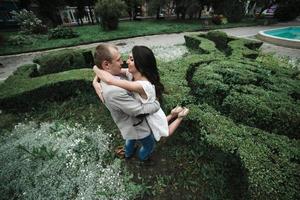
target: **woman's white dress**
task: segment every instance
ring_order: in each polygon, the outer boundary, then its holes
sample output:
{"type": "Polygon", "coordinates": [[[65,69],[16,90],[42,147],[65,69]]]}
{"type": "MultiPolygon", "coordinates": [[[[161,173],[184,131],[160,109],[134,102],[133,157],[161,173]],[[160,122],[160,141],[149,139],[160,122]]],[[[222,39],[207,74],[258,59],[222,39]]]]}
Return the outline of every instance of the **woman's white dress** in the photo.
{"type": "MultiPolygon", "coordinates": [[[[146,118],[154,136],[157,141],[159,141],[162,136],[167,137],[169,134],[168,124],[166,116],[162,109],[161,108],[156,112],[147,116],[146,118]]],[[[135,92],[133,93],[135,98],[135,99],[139,100],[143,103],[151,103],[155,101],[156,97],[155,86],[150,83],[149,81],[139,80],[135,82],[137,82],[141,84],[147,96],[147,99],[142,98],[139,94],[135,92]]],[[[129,80],[132,80],[132,74],[128,72],[127,71],[126,75],[129,80]]]]}

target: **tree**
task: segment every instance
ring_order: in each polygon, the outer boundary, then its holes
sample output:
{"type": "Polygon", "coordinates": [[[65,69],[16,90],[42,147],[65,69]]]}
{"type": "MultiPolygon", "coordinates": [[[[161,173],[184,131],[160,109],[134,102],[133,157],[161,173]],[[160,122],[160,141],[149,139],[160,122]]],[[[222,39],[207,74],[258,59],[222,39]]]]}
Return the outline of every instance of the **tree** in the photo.
{"type": "Polygon", "coordinates": [[[76,17],[79,25],[83,25],[83,19],[86,15],[85,8],[86,3],[85,0],[76,0],[75,2],[76,8],[77,6],[76,13],[76,17]]]}
{"type": "Polygon", "coordinates": [[[300,0],[286,0],[284,1],[282,0],[278,2],[278,6],[275,12],[275,17],[280,21],[287,21],[295,19],[296,17],[300,15],[300,0]]]}
{"type": "Polygon", "coordinates": [[[101,25],[104,30],[113,30],[118,28],[118,21],[123,12],[126,10],[126,4],[123,2],[119,0],[98,0],[95,6],[95,14],[101,18],[101,25]]]}
{"type": "Polygon", "coordinates": [[[246,0],[225,0],[221,1],[213,0],[211,2],[213,6],[214,10],[216,14],[221,14],[227,17],[229,22],[236,22],[241,21],[245,14],[246,13],[245,8],[246,4],[246,0]]]}
{"type": "Polygon", "coordinates": [[[35,0],[38,6],[39,15],[47,22],[47,24],[53,25],[55,26],[61,24],[62,22],[59,16],[58,15],[58,7],[65,5],[65,2],[60,0],[53,0],[49,1],[41,0],[35,0]]]}
{"type": "Polygon", "coordinates": [[[150,13],[154,13],[153,14],[155,13],[156,17],[156,19],[160,19],[160,15],[162,11],[162,10],[164,7],[169,1],[170,0],[151,0],[149,3],[149,9],[150,13]]]}
{"type": "Polygon", "coordinates": [[[201,14],[201,1],[199,0],[190,0],[190,3],[187,8],[186,12],[189,17],[189,19],[192,19],[196,14],[200,12],[201,14]]]}
{"type": "Polygon", "coordinates": [[[180,18],[180,14],[181,15],[181,19],[185,19],[186,15],[186,12],[190,2],[189,0],[175,0],[176,8],[175,7],[175,12],[177,16],[177,20],[178,19],[180,18]]]}
{"type": "Polygon", "coordinates": [[[141,5],[144,2],[141,0],[126,0],[124,1],[127,6],[127,12],[130,18],[131,21],[132,19],[135,20],[137,19],[137,15],[139,10],[138,9],[141,5]]]}

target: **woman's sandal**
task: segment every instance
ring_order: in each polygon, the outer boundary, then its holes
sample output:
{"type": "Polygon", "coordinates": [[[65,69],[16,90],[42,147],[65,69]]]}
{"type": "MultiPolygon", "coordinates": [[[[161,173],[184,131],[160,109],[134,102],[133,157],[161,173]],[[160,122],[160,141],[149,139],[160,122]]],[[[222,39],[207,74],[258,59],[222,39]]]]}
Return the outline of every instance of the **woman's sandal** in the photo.
{"type": "Polygon", "coordinates": [[[182,111],[179,113],[178,114],[178,118],[182,118],[186,116],[187,116],[188,112],[189,114],[189,109],[185,107],[184,107],[182,111]]]}

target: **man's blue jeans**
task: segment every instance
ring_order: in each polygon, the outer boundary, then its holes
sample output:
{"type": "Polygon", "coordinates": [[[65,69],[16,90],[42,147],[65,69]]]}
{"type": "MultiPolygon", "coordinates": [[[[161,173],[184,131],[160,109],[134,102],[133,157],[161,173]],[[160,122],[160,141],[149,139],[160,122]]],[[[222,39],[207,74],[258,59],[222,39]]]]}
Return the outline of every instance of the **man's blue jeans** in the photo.
{"type": "Polygon", "coordinates": [[[153,134],[151,133],[150,135],[142,139],[134,140],[126,140],[125,147],[125,156],[126,158],[130,158],[135,152],[135,144],[140,142],[141,146],[138,151],[138,156],[140,160],[146,160],[149,158],[153,151],[155,146],[155,140],[153,134]]]}

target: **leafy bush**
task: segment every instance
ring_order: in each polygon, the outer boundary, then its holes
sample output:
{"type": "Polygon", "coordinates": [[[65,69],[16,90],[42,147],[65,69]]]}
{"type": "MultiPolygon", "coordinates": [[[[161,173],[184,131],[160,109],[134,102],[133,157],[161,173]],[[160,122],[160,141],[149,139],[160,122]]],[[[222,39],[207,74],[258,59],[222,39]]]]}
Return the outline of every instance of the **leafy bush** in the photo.
{"type": "Polygon", "coordinates": [[[225,51],[228,46],[227,45],[227,44],[230,40],[225,32],[217,31],[209,31],[206,36],[206,38],[210,39],[211,40],[215,43],[217,48],[222,51],[225,51]]]}
{"type": "Polygon", "coordinates": [[[63,39],[67,39],[77,37],[79,36],[79,34],[73,31],[73,29],[69,27],[67,27],[59,26],[55,28],[50,30],[49,33],[48,38],[51,39],[58,39],[62,38],[63,39]]]}
{"type": "MultiPolygon", "coordinates": [[[[181,104],[189,107],[191,112],[187,117],[184,123],[184,128],[190,135],[185,135],[188,133],[182,133],[182,137],[177,139],[181,143],[175,145],[188,144],[190,151],[185,155],[176,155],[176,157],[183,156],[182,160],[189,160],[195,165],[189,166],[185,166],[185,170],[192,168],[191,173],[196,177],[200,177],[195,171],[203,165],[202,155],[208,155],[207,161],[216,159],[220,162],[225,159],[223,169],[229,166],[230,169],[234,170],[234,177],[240,182],[233,186],[241,194],[235,199],[298,199],[299,181],[298,171],[299,167],[299,141],[282,136],[268,133],[258,129],[236,123],[228,117],[214,108],[205,104],[215,101],[216,97],[220,93],[212,93],[208,100],[199,99],[205,103],[203,104],[196,104],[191,95],[198,89],[206,89],[198,86],[187,88],[187,84],[193,84],[191,80],[202,77],[204,85],[208,80],[223,83],[223,75],[229,84],[231,80],[236,80],[234,84],[227,85],[229,89],[243,83],[247,85],[255,80],[256,73],[264,74],[267,78],[270,74],[278,74],[279,70],[282,74],[290,75],[294,74],[287,67],[272,60],[259,58],[259,62],[255,62],[250,59],[245,58],[233,59],[225,66],[221,64],[224,60],[213,54],[208,57],[207,54],[195,54],[186,57],[179,61],[175,61],[161,66],[163,71],[162,80],[166,83],[168,94],[164,95],[166,102],[166,107],[169,109],[173,107],[175,103],[182,102],[181,104]],[[268,69],[261,69],[261,63],[272,63],[272,72],[268,69]],[[184,99],[188,98],[191,103],[187,105],[184,99]],[[223,73],[211,73],[215,70],[223,73]],[[187,76],[187,83],[182,77],[187,76]],[[246,68],[245,73],[239,70],[246,68]],[[186,69],[186,75],[182,75],[186,69]],[[245,63],[241,65],[238,61],[245,63]]],[[[252,111],[246,107],[242,107],[240,111],[246,110],[252,111]]],[[[220,184],[224,184],[224,179],[220,180],[220,184]]],[[[222,85],[216,83],[215,85],[222,88],[222,85]]],[[[232,180],[226,184],[234,184],[232,180]]],[[[207,180],[213,177],[207,177],[203,175],[207,180]]],[[[194,177],[193,182],[199,179],[194,177]]],[[[190,192],[196,196],[197,193],[190,192]]],[[[215,195],[213,199],[218,199],[215,195]]],[[[222,187],[219,185],[214,188],[222,187]]],[[[295,88],[295,84],[291,88],[295,88]]],[[[218,180],[214,181],[218,184],[218,180]]]]}
{"type": "Polygon", "coordinates": [[[217,14],[222,14],[227,17],[228,21],[231,22],[240,22],[245,15],[245,2],[240,0],[223,0],[225,1],[218,2],[216,9],[217,14]]]}
{"type": "Polygon", "coordinates": [[[21,31],[26,34],[42,34],[47,32],[47,27],[44,25],[43,25],[41,20],[37,18],[33,12],[32,11],[28,11],[24,9],[18,12],[16,11],[12,11],[13,18],[17,21],[21,28],[21,31]]]}
{"type": "Polygon", "coordinates": [[[280,21],[289,21],[295,19],[300,13],[300,2],[297,0],[286,0],[288,1],[284,1],[278,4],[278,7],[275,11],[274,16],[275,17],[280,21]]]}
{"type": "Polygon", "coordinates": [[[222,57],[224,56],[219,49],[216,48],[216,44],[212,41],[208,39],[202,35],[190,35],[186,36],[185,34],[185,42],[187,47],[202,54],[219,54],[217,55],[219,56],[215,58],[222,57]]]}
{"type": "Polygon", "coordinates": [[[126,6],[124,2],[123,1],[115,0],[98,0],[98,1],[95,6],[95,14],[101,18],[101,25],[104,30],[114,30],[118,28],[118,22],[119,18],[125,10],[126,6]]]}
{"type": "Polygon", "coordinates": [[[88,130],[78,123],[72,126],[58,121],[53,121],[55,122],[38,124],[31,122],[24,124],[18,124],[6,140],[1,140],[0,155],[0,173],[1,181],[0,186],[1,198],[6,199],[18,198],[23,199],[128,199],[132,199],[141,192],[142,187],[135,184],[131,181],[132,176],[121,166],[120,160],[113,160],[110,162],[105,162],[109,149],[110,135],[106,134],[100,126],[94,130],[88,130]]]}
{"type": "Polygon", "coordinates": [[[197,67],[190,84],[192,88],[192,92],[200,102],[206,102],[228,115],[238,122],[280,134],[284,134],[294,138],[298,138],[300,119],[300,112],[298,103],[293,98],[292,94],[297,94],[300,85],[297,86],[297,81],[277,72],[274,78],[267,66],[261,66],[258,71],[254,65],[242,63],[235,61],[214,61],[206,64],[202,64],[197,67]],[[282,79],[286,80],[283,83],[282,79]]]}
{"type": "Polygon", "coordinates": [[[34,62],[40,65],[39,70],[38,68],[39,75],[43,75],[47,74],[60,72],[69,70],[74,69],[78,69],[80,68],[91,67],[86,65],[85,58],[82,53],[81,51],[67,50],[60,50],[62,51],[58,51],[46,54],[34,59],[34,62]]]}
{"type": "Polygon", "coordinates": [[[222,49],[227,48],[227,40],[231,40],[228,45],[232,50],[231,54],[227,54],[227,61],[224,61],[220,53],[212,48],[204,48],[210,51],[210,57],[202,58],[202,61],[190,65],[188,72],[189,76],[188,78],[192,93],[200,103],[207,103],[232,118],[237,122],[262,129],[267,131],[286,135],[292,138],[299,138],[300,113],[298,100],[300,88],[297,70],[293,69],[288,69],[278,62],[273,62],[274,59],[260,61],[256,60],[258,53],[257,48],[262,44],[255,42],[248,42],[242,39],[227,38],[226,35],[218,32],[210,32],[205,36],[193,36],[185,37],[188,45],[193,46],[194,49],[202,49],[201,45],[204,40],[201,37],[209,38],[226,54],[222,49]]]}
{"type": "Polygon", "coordinates": [[[91,81],[93,77],[92,70],[88,69],[72,70],[60,73],[46,75],[38,77],[31,77],[37,73],[37,68],[36,64],[29,64],[27,65],[20,66],[16,72],[2,83],[0,89],[0,110],[26,111],[31,109],[41,103],[47,101],[62,101],[70,97],[77,95],[79,91],[86,91],[92,93],[93,91],[91,84],[91,81]]]}
{"type": "Polygon", "coordinates": [[[242,39],[237,39],[239,40],[235,40],[228,42],[228,47],[230,48],[231,52],[230,51],[231,55],[232,58],[236,58],[238,59],[242,57],[253,59],[255,59],[258,57],[259,53],[258,49],[263,43],[264,42],[246,40],[242,39]]]}
{"type": "Polygon", "coordinates": [[[286,137],[267,133],[257,129],[236,124],[231,120],[215,110],[211,107],[205,104],[201,105],[188,105],[192,113],[188,117],[188,123],[192,132],[200,134],[209,147],[208,148],[220,150],[225,154],[231,154],[233,157],[228,156],[227,158],[231,159],[232,165],[237,164],[243,167],[242,174],[239,174],[242,182],[239,184],[245,184],[240,188],[245,188],[241,193],[241,199],[299,199],[299,179],[298,172],[299,168],[300,142],[295,140],[290,140],[286,137]],[[237,161],[234,157],[238,157],[237,161]],[[243,177],[247,178],[243,181],[243,177]]]}
{"type": "Polygon", "coordinates": [[[21,46],[29,44],[32,44],[32,38],[28,36],[22,35],[13,35],[15,36],[10,36],[7,42],[11,45],[16,46],[21,46]]]}
{"type": "MultiPolygon", "coordinates": [[[[240,115],[238,119],[242,120],[245,114],[250,120],[254,119],[247,116],[248,112],[257,113],[262,123],[271,121],[273,111],[282,110],[279,118],[288,120],[280,123],[276,128],[283,123],[294,128],[295,133],[299,133],[295,123],[286,115],[293,116],[294,120],[298,120],[297,111],[290,110],[289,108],[297,109],[299,97],[299,73],[295,70],[289,68],[287,63],[274,59],[270,59],[266,56],[260,56],[255,59],[244,56],[251,52],[257,52],[257,48],[262,44],[240,41],[236,38],[227,43],[232,49],[232,54],[225,57],[224,53],[218,50],[215,43],[202,35],[186,36],[187,40],[186,44],[192,46],[194,50],[203,49],[183,58],[160,65],[161,78],[166,87],[167,92],[164,96],[164,109],[169,110],[177,104],[181,104],[190,108],[191,112],[184,121],[182,127],[184,131],[174,137],[176,150],[172,156],[182,161],[178,166],[181,183],[174,185],[175,192],[186,191],[191,199],[199,197],[197,192],[204,193],[204,199],[299,199],[299,141],[285,136],[269,133],[257,128],[247,126],[245,122],[236,123],[237,119],[230,119],[230,111],[234,110],[233,114],[246,113],[240,115]],[[213,165],[204,163],[213,159],[213,165]],[[199,183],[203,184],[204,188],[199,189],[199,183]],[[230,191],[236,191],[238,195],[233,195],[230,191]],[[230,106],[234,106],[238,107],[226,110],[230,106]],[[198,54],[205,49],[206,53],[198,54]],[[291,107],[286,106],[292,101],[291,107]],[[205,188],[210,188],[206,193],[205,188]],[[216,167],[215,163],[219,163],[216,167]]],[[[24,69],[10,78],[0,86],[0,96],[12,97],[10,101],[5,102],[0,106],[5,105],[19,97],[20,105],[31,107],[20,100],[25,99],[29,101],[36,101],[35,96],[43,98],[53,94],[64,95],[77,85],[70,85],[76,81],[86,81],[86,87],[79,89],[83,91],[91,90],[90,83],[92,76],[92,71],[83,69],[64,72],[30,79],[22,78],[21,74],[31,74],[32,70],[24,69]],[[28,96],[22,99],[25,90],[28,96]],[[53,89],[44,91],[48,87],[53,89]],[[58,89],[65,86],[63,90],[58,89]]],[[[48,162],[52,156],[57,154],[52,146],[41,143],[40,146],[23,146],[33,154],[42,154],[43,162],[48,162]]],[[[16,101],[11,107],[17,105],[16,101]]]]}
{"type": "Polygon", "coordinates": [[[222,22],[221,17],[220,15],[216,15],[212,16],[212,22],[217,25],[221,25],[222,22]]]}

